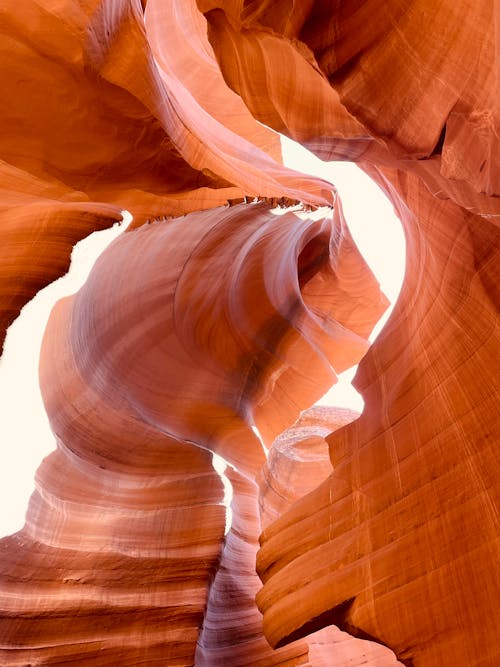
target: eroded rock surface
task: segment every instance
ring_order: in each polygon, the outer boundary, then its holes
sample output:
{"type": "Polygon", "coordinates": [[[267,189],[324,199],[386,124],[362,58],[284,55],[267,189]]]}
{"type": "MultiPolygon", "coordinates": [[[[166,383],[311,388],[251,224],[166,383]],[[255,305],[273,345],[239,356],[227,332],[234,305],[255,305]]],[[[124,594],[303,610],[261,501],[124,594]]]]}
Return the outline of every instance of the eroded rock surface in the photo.
{"type": "Polygon", "coordinates": [[[500,595],[498,509],[499,471],[495,451],[500,438],[499,401],[500,208],[498,75],[500,12],[496,1],[366,0],[358,3],[219,0],[79,3],[42,1],[29,4],[7,2],[3,8],[0,84],[2,91],[0,154],[0,324],[4,330],[22,306],[44,284],[65,272],[74,242],[116,221],[124,208],[134,213],[133,227],[102,256],[81,293],[56,305],[46,335],[40,367],[44,396],[59,448],[41,464],[24,531],[1,541],[0,639],[1,664],[323,665],[386,667],[399,661],[412,667],[497,667],[500,657],[496,618],[500,595]],[[282,446],[291,432],[277,441],[264,468],[266,448],[324,391],[337,372],[357,362],[367,350],[367,337],[385,302],[353,245],[331,185],[283,169],[274,130],[288,134],[327,160],[356,160],[389,195],[405,228],[408,266],[400,299],[384,330],[361,363],[355,382],[366,403],[362,416],[308,449],[319,482],[298,474],[308,458],[282,446]],[[225,457],[233,490],[233,525],[226,537],[222,482],[212,469],[212,451],[225,457]],[[270,201],[334,207],[331,218],[270,213],[270,201]],[[267,201],[239,205],[246,195],[267,201]]]}
{"type": "Polygon", "coordinates": [[[43,398],[59,448],[40,467],[24,530],[3,542],[1,605],[3,610],[1,659],[3,664],[20,665],[28,661],[134,665],[141,659],[151,664],[192,665],[197,644],[197,665],[307,664],[307,643],[272,651],[262,632],[262,620],[254,599],[261,585],[254,567],[260,530],[256,476],[265,461],[263,446],[251,427],[255,424],[267,445],[335,380],[335,374],[357,362],[368,349],[367,335],[387,304],[352,240],[338,208],[314,218],[292,212],[276,216],[264,202],[224,207],[142,227],[119,237],[101,256],[80,292],[59,302],[52,313],[44,339],[40,369],[43,398]],[[232,527],[226,539],[222,484],[212,465],[212,451],[222,456],[234,470],[227,473],[233,488],[232,527]]]}
{"type": "Polygon", "coordinates": [[[491,465],[495,444],[500,440],[498,327],[499,217],[498,23],[500,16],[497,3],[430,3],[422,0],[409,3],[395,2],[334,3],[198,3],[210,22],[210,36],[227,82],[241,95],[256,116],[303,142],[325,159],[356,159],[390,196],[403,223],[407,239],[407,275],[397,307],[383,333],[361,364],[355,383],[367,403],[361,419],[328,438],[334,471],[327,481],[265,530],[257,566],[265,583],[257,601],[264,612],[266,634],[275,646],[325,623],[325,613],[337,610],[339,624],[355,634],[379,638],[409,665],[495,665],[500,658],[495,622],[500,587],[498,577],[498,466],[491,465]],[[285,86],[275,63],[290,53],[285,86]],[[299,102],[283,113],[287,88],[299,102]],[[267,95],[257,91],[255,81],[265,82],[267,95]],[[262,74],[249,73],[249,60],[262,74]]]}
{"type": "Polygon", "coordinates": [[[0,123],[4,129],[0,138],[0,268],[2,279],[0,318],[2,341],[6,329],[22,307],[39,289],[67,271],[72,245],[90,233],[121,220],[120,210],[129,210],[134,217],[133,227],[158,217],[171,217],[224,204],[226,200],[242,196],[287,197],[318,206],[332,204],[331,185],[317,179],[316,183],[281,167],[278,135],[256,123],[239,99],[224,84],[203,29],[205,21],[192,3],[149,2],[145,15],[139,1],[112,0],[108,2],[82,3],[70,0],[58,4],[48,0],[20,4],[9,0],[2,7],[0,58],[0,94],[5,101],[0,112],[0,123]],[[193,33],[193,48],[182,51],[182,31],[193,33]],[[164,36],[174,32],[178,41],[164,36]]]}

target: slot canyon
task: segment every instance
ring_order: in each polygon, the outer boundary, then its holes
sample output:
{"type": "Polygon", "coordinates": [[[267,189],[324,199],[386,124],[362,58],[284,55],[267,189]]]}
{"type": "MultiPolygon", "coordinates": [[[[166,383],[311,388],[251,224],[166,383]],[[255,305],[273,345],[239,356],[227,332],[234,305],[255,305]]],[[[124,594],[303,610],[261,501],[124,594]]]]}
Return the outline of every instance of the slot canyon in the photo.
{"type": "Polygon", "coordinates": [[[94,232],[112,227],[129,211],[133,219],[98,258],[82,288],[53,306],[40,352],[39,381],[55,447],[39,464],[23,529],[0,540],[0,666],[15,667],[50,665],[202,667],[497,667],[500,662],[499,444],[500,440],[500,1],[486,0],[2,0],[0,48],[0,338],[39,290],[67,273],[75,244],[94,232]],[[323,160],[355,162],[385,193],[401,221],[406,241],[406,272],[397,304],[373,345],[369,336],[390,304],[351,235],[335,185],[283,165],[280,134],[296,141],[323,160]],[[315,405],[343,372],[360,363],[353,383],[365,402],[361,415],[340,407],[315,405]]]}

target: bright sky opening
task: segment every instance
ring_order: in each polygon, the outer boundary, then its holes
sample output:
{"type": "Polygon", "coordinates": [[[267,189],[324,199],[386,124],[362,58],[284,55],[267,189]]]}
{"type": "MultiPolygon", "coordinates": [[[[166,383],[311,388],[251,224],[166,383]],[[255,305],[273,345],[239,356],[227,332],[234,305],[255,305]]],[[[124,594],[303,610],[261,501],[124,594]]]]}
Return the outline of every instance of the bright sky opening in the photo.
{"type": "MultiPolygon", "coordinates": [[[[380,332],[391,313],[400,291],[404,277],[405,265],[405,239],[401,223],[395,213],[392,205],[380,188],[359,168],[355,164],[348,162],[323,162],[299,144],[282,136],[283,161],[286,165],[295,169],[327,180],[335,184],[341,198],[344,215],[354,241],[379,282],[382,290],[392,303],[375,328],[370,338],[372,342],[380,332]]],[[[364,404],[361,395],[352,387],[351,382],[357,370],[357,366],[339,375],[339,382],[317,403],[349,408],[361,412],[364,404]]]]}

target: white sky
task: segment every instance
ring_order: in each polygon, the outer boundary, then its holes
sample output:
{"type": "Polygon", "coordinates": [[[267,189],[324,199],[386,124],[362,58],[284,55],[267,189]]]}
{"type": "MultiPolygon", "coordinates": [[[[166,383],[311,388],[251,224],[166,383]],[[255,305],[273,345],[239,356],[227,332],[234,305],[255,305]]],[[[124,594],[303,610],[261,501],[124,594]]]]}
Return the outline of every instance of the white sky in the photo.
{"type": "MultiPolygon", "coordinates": [[[[334,183],[341,197],[344,215],[354,240],[379,282],[383,291],[392,303],[375,328],[370,338],[373,342],[388,318],[401,289],[405,267],[405,240],[401,224],[394,212],[392,205],[377,185],[360,169],[355,164],[348,162],[324,163],[306,149],[287,138],[282,136],[283,159],[285,164],[296,169],[328,180],[334,183]]],[[[354,367],[339,376],[339,382],[317,403],[350,408],[361,412],[364,404],[362,398],[350,383],[358,367],[354,367]]]]}
{"type": "MultiPolygon", "coordinates": [[[[0,405],[2,409],[0,425],[0,537],[15,532],[22,527],[29,497],[34,487],[34,474],[41,461],[55,446],[42,403],[38,386],[38,359],[41,340],[50,311],[55,301],[66,295],[76,292],[84,282],[96,258],[113,239],[122,232],[118,225],[110,229],[95,233],[76,245],[73,251],[71,268],[68,274],[39,292],[9,329],[4,354],[0,361],[0,405]]],[[[392,206],[374,183],[352,163],[323,163],[305,149],[284,137],[283,154],[285,163],[298,170],[322,177],[334,183],[340,193],[346,219],[355,241],[380,282],[383,290],[392,303],[398,296],[404,273],[404,238],[401,226],[393,212],[392,206]]],[[[339,383],[320,402],[361,410],[364,402],[350,384],[355,368],[341,375],[339,383]]],[[[387,318],[387,313],[377,328],[377,333],[387,318]]],[[[122,227],[130,222],[128,217],[122,227]]]]}

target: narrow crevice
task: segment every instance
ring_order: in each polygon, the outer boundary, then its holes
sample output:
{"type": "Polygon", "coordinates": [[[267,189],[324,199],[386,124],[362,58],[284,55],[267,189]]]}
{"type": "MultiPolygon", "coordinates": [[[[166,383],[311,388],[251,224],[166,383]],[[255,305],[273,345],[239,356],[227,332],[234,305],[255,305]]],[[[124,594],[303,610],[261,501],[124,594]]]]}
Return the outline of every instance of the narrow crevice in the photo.
{"type": "Polygon", "coordinates": [[[436,143],[430,155],[431,157],[433,156],[440,155],[442,154],[442,150],[444,146],[446,131],[446,125],[443,125],[440,134],[436,143]]]}

